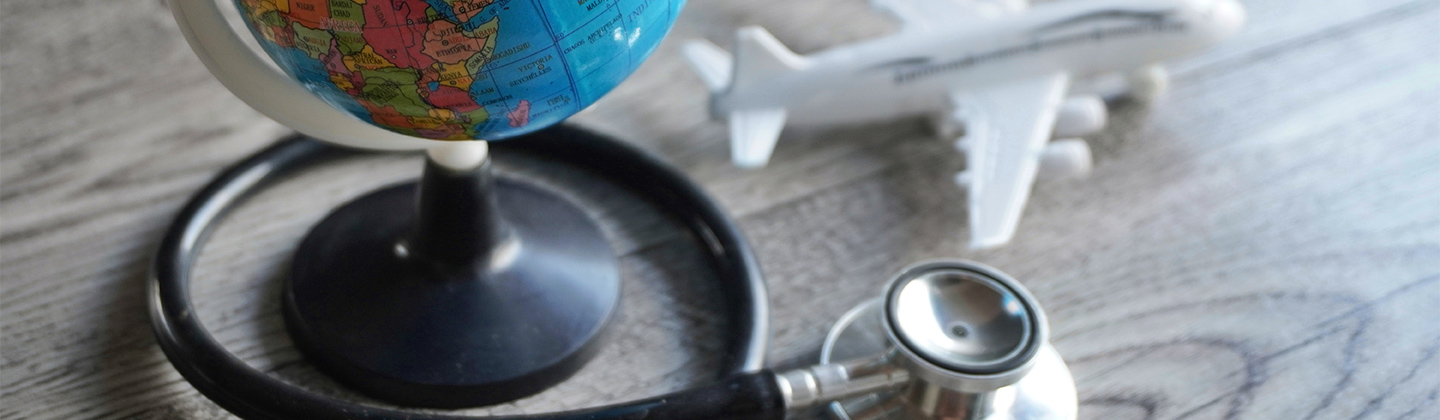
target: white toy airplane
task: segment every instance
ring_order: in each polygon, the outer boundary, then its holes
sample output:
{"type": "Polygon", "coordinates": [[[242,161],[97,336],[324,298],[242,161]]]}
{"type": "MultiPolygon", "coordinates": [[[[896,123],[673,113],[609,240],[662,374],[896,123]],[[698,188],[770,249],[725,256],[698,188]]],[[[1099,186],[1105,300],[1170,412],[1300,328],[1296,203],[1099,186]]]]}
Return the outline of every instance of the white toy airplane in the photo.
{"type": "Polygon", "coordinates": [[[860,123],[912,115],[929,116],[940,134],[954,138],[963,126],[965,135],[956,144],[967,155],[967,167],[956,180],[968,189],[972,248],[996,247],[1011,240],[1038,171],[1082,176],[1091,166],[1089,146],[1078,137],[1101,129],[1107,117],[1098,82],[1104,76],[1122,74],[1128,82],[1128,95],[1146,101],[1164,90],[1167,75],[1156,63],[1199,51],[1235,34],[1244,21],[1244,8],[1234,0],[1072,0],[1027,7],[1023,0],[872,0],[876,6],[894,13],[904,28],[891,36],[802,56],[793,53],[761,27],[742,28],[737,34],[734,57],[707,41],[690,41],[683,53],[713,93],[711,110],[715,118],[729,121],[733,163],[743,167],[765,166],[785,124],[860,123]]]}

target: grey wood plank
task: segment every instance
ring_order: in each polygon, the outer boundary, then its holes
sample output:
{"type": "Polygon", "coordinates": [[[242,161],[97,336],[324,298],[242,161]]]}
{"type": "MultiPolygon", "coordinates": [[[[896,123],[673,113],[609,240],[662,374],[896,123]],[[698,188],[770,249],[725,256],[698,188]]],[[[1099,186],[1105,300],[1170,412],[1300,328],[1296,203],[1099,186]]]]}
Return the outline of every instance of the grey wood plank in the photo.
{"type": "MultiPolygon", "coordinates": [[[[574,121],[618,135],[669,157],[707,187],[737,216],[761,254],[775,303],[772,365],[808,364],[829,323],[845,309],[871,296],[894,270],[917,259],[956,256],[981,260],[1011,272],[1033,289],[1050,311],[1057,344],[1079,380],[1083,418],[1360,418],[1423,419],[1440,417],[1436,354],[1440,347],[1440,161],[1439,1],[1248,1],[1251,22],[1234,43],[1175,65],[1175,91],[1152,107],[1120,106],[1106,131],[1089,139],[1097,154],[1096,173],[1086,182],[1040,182],[1013,246],[983,253],[965,250],[963,196],[949,184],[960,157],[916,122],[787,132],[770,168],[747,172],[728,167],[723,126],[706,120],[703,88],[678,58],[678,41],[696,36],[725,43],[735,25],[762,24],[799,52],[811,51],[884,33],[895,26],[857,1],[692,2],[669,40],[631,80],[574,121]]],[[[141,282],[158,234],[180,203],[218,169],[287,132],[237,101],[207,74],[183,43],[161,1],[16,0],[0,7],[0,418],[229,418],[228,414],[197,394],[168,366],[149,334],[141,282]]],[[[691,277],[700,261],[693,243],[673,224],[619,191],[536,161],[501,162],[507,171],[556,185],[594,212],[624,258],[626,308],[613,343],[571,383],[518,403],[473,412],[538,412],[654,395],[706,380],[716,361],[718,311],[704,282],[691,277]]],[[[253,365],[317,391],[355,397],[310,368],[291,350],[276,313],[277,281],[296,239],[332,206],[371,188],[415,175],[417,162],[410,156],[370,157],[326,167],[262,195],[226,222],[203,258],[195,293],[202,319],[228,348],[253,365]]]]}

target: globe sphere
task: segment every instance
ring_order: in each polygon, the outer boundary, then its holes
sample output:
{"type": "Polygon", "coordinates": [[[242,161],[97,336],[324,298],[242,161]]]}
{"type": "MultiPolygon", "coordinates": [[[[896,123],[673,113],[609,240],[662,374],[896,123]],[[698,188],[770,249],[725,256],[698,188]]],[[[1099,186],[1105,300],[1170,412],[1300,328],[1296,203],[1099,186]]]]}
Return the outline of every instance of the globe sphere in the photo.
{"type": "Polygon", "coordinates": [[[686,0],[235,0],[244,19],[266,53],[290,77],[330,105],[381,128],[409,136],[437,140],[497,140],[528,133],[556,123],[590,105],[619,84],[645,60],[669,30],[686,0]]]}

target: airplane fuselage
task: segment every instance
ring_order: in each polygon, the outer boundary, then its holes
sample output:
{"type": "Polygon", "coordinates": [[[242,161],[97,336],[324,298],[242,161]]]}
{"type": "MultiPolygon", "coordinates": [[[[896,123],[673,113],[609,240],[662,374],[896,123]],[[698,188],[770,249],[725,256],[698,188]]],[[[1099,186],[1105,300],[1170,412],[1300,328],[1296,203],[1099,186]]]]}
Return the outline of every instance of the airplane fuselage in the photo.
{"type": "Polygon", "coordinates": [[[1100,0],[1096,1],[1070,1],[1038,5],[1022,13],[990,20],[967,21],[949,30],[907,31],[857,44],[839,46],[804,57],[803,68],[715,95],[712,111],[725,116],[735,109],[786,108],[789,124],[834,124],[881,120],[913,115],[928,115],[947,108],[948,94],[1019,80],[1027,80],[1063,72],[1075,79],[1121,72],[1188,55],[1223,40],[1238,30],[1243,12],[1235,0],[1100,0]]]}

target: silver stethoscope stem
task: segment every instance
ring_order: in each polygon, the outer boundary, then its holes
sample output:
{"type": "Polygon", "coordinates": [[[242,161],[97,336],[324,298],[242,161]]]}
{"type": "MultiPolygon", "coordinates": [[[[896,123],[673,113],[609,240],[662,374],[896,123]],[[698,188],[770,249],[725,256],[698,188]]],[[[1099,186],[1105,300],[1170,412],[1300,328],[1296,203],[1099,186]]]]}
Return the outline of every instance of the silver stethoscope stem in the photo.
{"type": "Polygon", "coordinates": [[[1048,343],[1048,326],[1038,302],[1014,279],[990,267],[963,261],[934,261],[914,265],[902,271],[889,283],[884,296],[854,308],[837,322],[822,347],[820,365],[779,373],[775,377],[788,408],[795,411],[827,403],[832,416],[842,419],[939,419],[962,420],[995,418],[1049,420],[1074,420],[1077,404],[1073,380],[1063,361],[1048,343]]]}
{"type": "Polygon", "coordinates": [[[787,406],[792,409],[808,407],[822,403],[893,390],[910,382],[910,374],[892,363],[888,355],[829,364],[823,364],[800,369],[777,373],[776,378],[787,406]]]}

